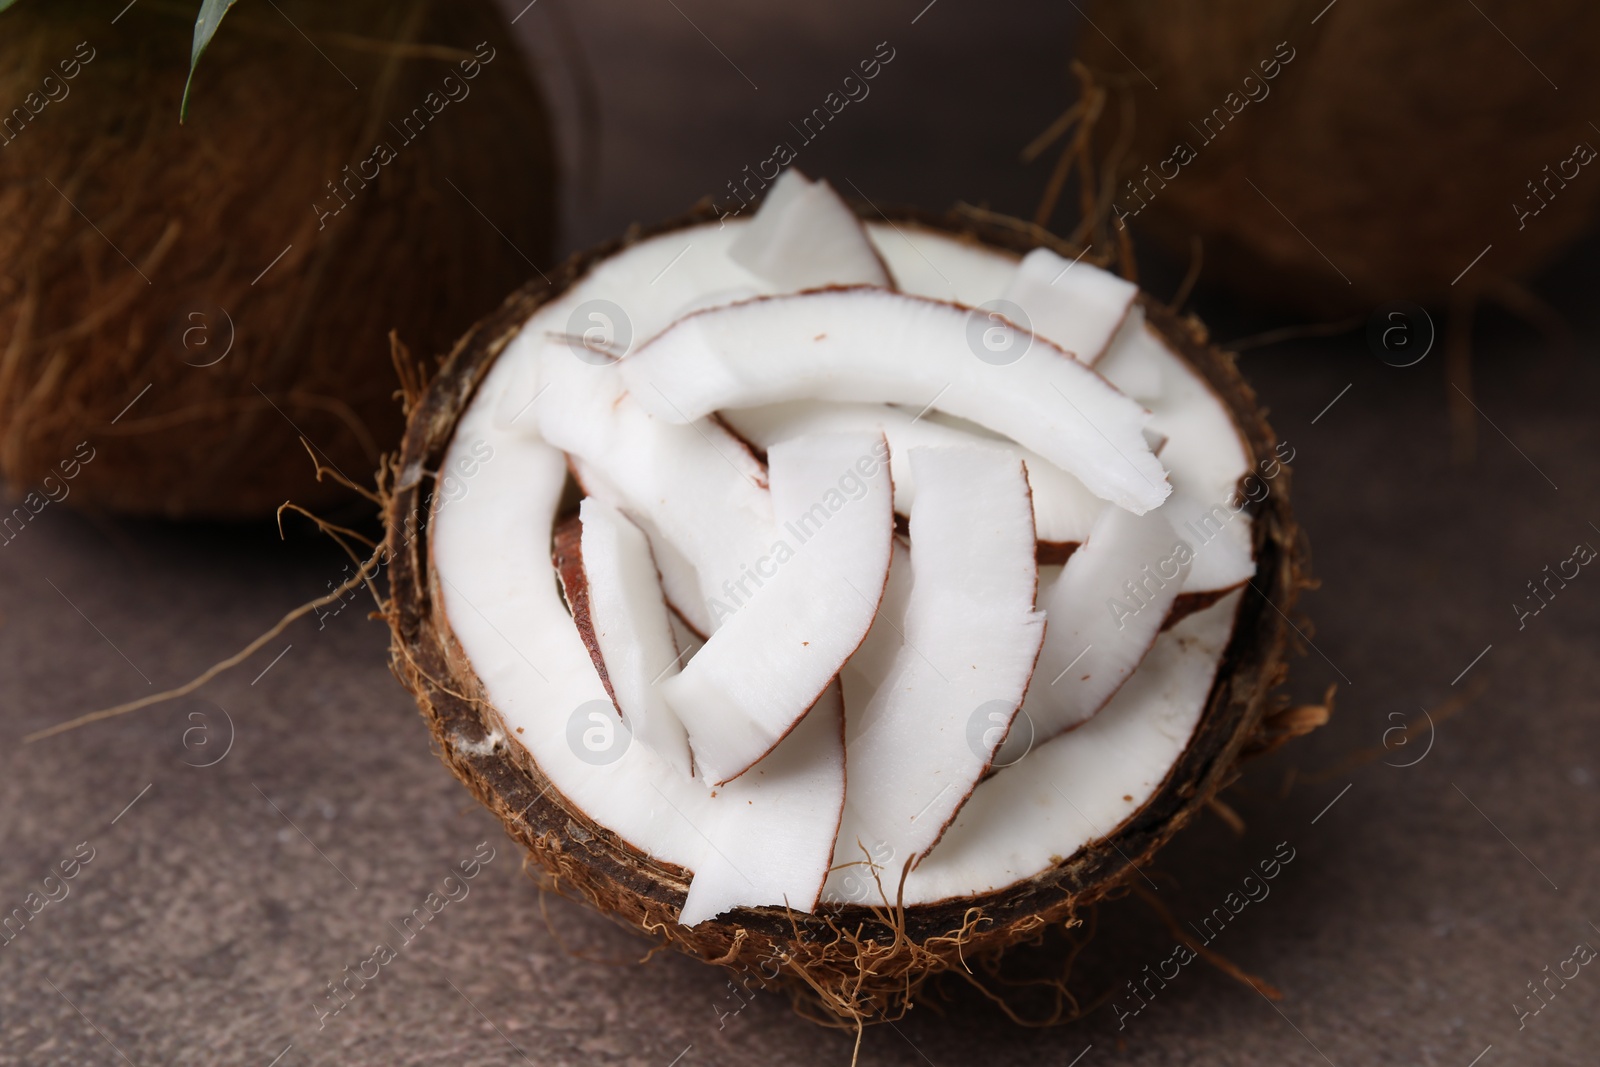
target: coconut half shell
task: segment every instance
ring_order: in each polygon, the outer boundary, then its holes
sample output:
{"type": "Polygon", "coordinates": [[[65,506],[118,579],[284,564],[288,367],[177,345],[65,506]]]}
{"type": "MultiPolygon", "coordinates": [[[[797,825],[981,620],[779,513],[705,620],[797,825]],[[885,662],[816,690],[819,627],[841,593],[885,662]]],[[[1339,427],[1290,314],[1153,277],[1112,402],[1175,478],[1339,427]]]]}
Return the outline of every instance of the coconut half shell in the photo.
{"type": "MultiPolygon", "coordinates": [[[[527,850],[540,883],[690,955],[744,974],[776,972],[802,1011],[822,1021],[852,1026],[897,1017],[911,1006],[929,978],[949,970],[970,977],[966,964],[1063,924],[1137,875],[1135,871],[1237,773],[1240,760],[1308,728],[1288,721],[1273,691],[1284,680],[1291,630],[1287,617],[1308,581],[1306,545],[1290,511],[1288,470],[1275,481],[1275,491],[1252,508],[1257,575],[1245,590],[1232,638],[1191,741],[1146,804],[1113,830],[1038,875],[996,892],[902,908],[823,904],[814,915],[773,908],[739,909],[691,928],[677,924],[692,872],[648,858],[564,800],[520,745],[508,740],[446,618],[431,555],[427,499],[458,421],[493,363],[533,313],[601,260],[645,237],[715,218],[707,209],[579,255],[544,282],[526,285],[465,336],[425,392],[414,400],[400,458],[390,466],[387,518],[392,670],[415,697],[446,764],[527,850]]],[[[1141,298],[1146,318],[1226,402],[1254,460],[1272,455],[1277,440],[1231,356],[1208,343],[1203,325],[1141,298]]],[[[898,219],[1020,254],[1047,239],[1033,231],[989,221],[901,212],[898,219]]]]}

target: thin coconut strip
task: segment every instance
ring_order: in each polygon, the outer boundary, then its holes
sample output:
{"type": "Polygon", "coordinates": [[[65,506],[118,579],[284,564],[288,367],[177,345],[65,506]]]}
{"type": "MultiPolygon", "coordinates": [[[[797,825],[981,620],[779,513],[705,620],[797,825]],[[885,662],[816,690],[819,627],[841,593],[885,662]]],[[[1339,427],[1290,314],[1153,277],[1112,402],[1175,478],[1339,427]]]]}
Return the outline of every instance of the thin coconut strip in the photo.
{"type": "Polygon", "coordinates": [[[957,306],[875,289],[857,288],[758,299],[686,316],[619,365],[631,391],[650,412],[669,421],[688,421],[721,409],[805,399],[932,406],[985,426],[1034,451],[1080,479],[1091,492],[1139,514],[1159,505],[1169,492],[1165,471],[1141,433],[1150,413],[1052,344],[957,306]],[[1024,353],[1012,363],[992,363],[987,333],[1003,333],[997,348],[1024,353]]]}
{"type": "Polygon", "coordinates": [[[1183,592],[1202,595],[1239,588],[1254,575],[1256,568],[1251,540],[1251,515],[1244,510],[1245,500],[1235,489],[1228,489],[1209,500],[1202,500],[1188,493],[1175,494],[1167,511],[1169,520],[1178,532],[1194,549],[1195,554],[1183,592]]]}
{"type": "Polygon", "coordinates": [[[1137,285],[1089,263],[1067,259],[1048,249],[1038,247],[1023,257],[1000,299],[1021,307],[1025,321],[1018,323],[1038,335],[1045,337],[1090,366],[1099,362],[1134,306],[1138,291],[1137,285]]]}
{"type": "Polygon", "coordinates": [[[1160,509],[1143,516],[1108,507],[1082,547],[1074,553],[1056,577],[1042,584],[1037,603],[1047,614],[1048,627],[1033,681],[1019,716],[994,761],[1003,768],[1021,759],[1031,748],[1083,723],[1102,709],[1137,668],[1155,640],[1181,590],[1193,553],[1176,535],[1160,509]]]}
{"type": "MultiPolygon", "coordinates": [[[[1256,573],[1250,515],[1238,487],[1252,469],[1248,452],[1230,415],[1209,385],[1158,337],[1146,357],[1161,368],[1162,394],[1150,427],[1169,438],[1162,452],[1175,490],[1163,510],[1179,536],[1189,543],[1195,555],[1183,592],[1206,593],[1237,588],[1256,573]]],[[[1257,488],[1270,491],[1270,483],[1256,476],[1257,488]]]]}
{"type": "Polygon", "coordinates": [[[578,575],[562,568],[563,587],[580,583],[598,665],[606,677],[621,717],[626,721],[634,741],[647,745],[687,776],[692,768],[686,729],[660,695],[655,683],[678,671],[679,653],[646,535],[609,504],[591,498],[581,502],[579,517],[581,527],[578,575]]]}
{"type": "Polygon", "coordinates": [[[748,770],[792,729],[868,633],[885,585],[894,530],[888,446],[880,433],[796,438],[773,447],[768,455],[774,509],[781,522],[768,548],[738,566],[737,576],[713,603],[713,618],[721,624],[687,668],[660,683],[661,693],[687,727],[696,766],[708,782],[727,782],[748,770]]]}
{"type": "Polygon", "coordinates": [[[696,629],[710,633],[720,622],[710,605],[730,579],[738,579],[740,563],[753,561],[770,547],[774,519],[762,466],[737,437],[711,418],[681,425],[655,418],[626,393],[615,366],[593,364],[574,357],[564,344],[550,343],[539,354],[542,395],[536,407],[538,432],[545,441],[571,455],[580,474],[588,474],[585,490],[619,508],[670,549],[658,553],[660,558],[688,562],[697,577],[697,594],[688,596],[680,569],[672,567],[667,591],[675,606],[696,629]]]}
{"type": "MultiPolygon", "coordinates": [[[[649,513],[636,513],[629,519],[644,532],[650,545],[665,600],[681,620],[686,612],[695,612],[697,624],[688,624],[701,638],[710,630],[710,618],[704,606],[704,599],[700,587],[700,578],[693,564],[662,532],[649,513]]],[[[628,496],[616,488],[594,468],[575,457],[569,456],[568,460],[571,473],[584,497],[601,500],[620,510],[627,505],[628,496]]]]}
{"type": "Polygon", "coordinates": [[[738,907],[781,906],[802,912],[814,911],[829,870],[839,826],[846,784],[842,701],[837,680],[829,685],[810,711],[776,749],[748,773],[714,791],[702,824],[696,827],[706,843],[677,921],[689,927],[738,907]]]}
{"type": "Polygon", "coordinates": [[[895,279],[899,291],[974,306],[997,297],[1011,280],[1021,256],[1000,249],[984,246],[917,223],[877,221],[865,223],[869,239],[895,279]]]}
{"type": "Polygon", "coordinates": [[[825,286],[856,284],[892,287],[892,281],[859,219],[826,181],[812,182],[795,168],[786,169],[773,184],[751,222],[729,246],[728,254],[732,259],[784,292],[825,286]]]}
{"type": "Polygon", "coordinates": [[[911,519],[912,582],[900,631],[903,639],[870,702],[858,712],[848,708],[846,752],[850,780],[842,839],[911,860],[931,849],[981,777],[1027,689],[1045,630],[1045,617],[1033,609],[1037,578],[1027,484],[1020,462],[990,449],[913,449],[910,462],[922,489],[911,519]]]}
{"type": "Polygon", "coordinates": [[[876,692],[882,687],[895,663],[896,654],[903,644],[902,627],[912,584],[910,550],[898,536],[893,542],[889,572],[877,613],[865,638],[846,663],[840,674],[846,707],[864,709],[876,692]]]}
{"type": "Polygon", "coordinates": [[[827,432],[883,432],[889,441],[897,514],[909,516],[914,505],[915,483],[905,456],[912,447],[956,447],[983,446],[1006,449],[1019,455],[1025,463],[1034,507],[1036,539],[1058,545],[1081,543],[1106,505],[1083,486],[1082,482],[1042,457],[1007,440],[985,433],[981,436],[900,407],[862,404],[830,404],[814,401],[798,401],[764,407],[730,409],[721,414],[725,422],[741,437],[762,450],[790,437],[827,432]]]}
{"type": "Polygon", "coordinates": [[[1160,402],[1162,380],[1160,356],[1166,345],[1146,322],[1143,308],[1135,305],[1114,337],[1102,358],[1096,364],[1096,370],[1126,394],[1156,409],[1160,402]]]}

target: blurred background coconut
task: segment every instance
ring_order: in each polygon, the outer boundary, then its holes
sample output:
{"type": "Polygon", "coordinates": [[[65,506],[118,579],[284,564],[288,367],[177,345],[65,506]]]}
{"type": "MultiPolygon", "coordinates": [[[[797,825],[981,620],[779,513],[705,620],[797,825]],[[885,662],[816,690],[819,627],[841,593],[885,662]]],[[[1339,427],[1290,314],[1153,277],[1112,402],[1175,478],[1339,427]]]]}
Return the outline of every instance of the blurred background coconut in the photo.
{"type": "Polygon", "coordinates": [[[1222,282],[1235,292],[1315,315],[1363,314],[1388,301],[1406,300],[1438,307],[1488,297],[1537,318],[1542,309],[1522,284],[1593,223],[1600,200],[1600,169],[1587,165],[1600,141],[1600,80],[1593,76],[1593,42],[1600,38],[1600,7],[1569,0],[1533,5],[1494,0],[1457,3],[1411,0],[1375,5],[1329,0],[1228,0],[1200,5],[1178,0],[1101,0],[1088,6],[1077,52],[1110,92],[1095,140],[1097,154],[1115,171],[1113,213],[1187,259],[1194,236],[1202,240],[1205,278],[1222,282]]]}
{"type": "Polygon", "coordinates": [[[321,463],[364,483],[401,426],[388,331],[424,357],[447,351],[455,337],[549,259],[555,222],[556,178],[547,109],[500,12],[489,0],[242,3],[226,17],[197,68],[185,122],[179,123],[197,4],[23,0],[0,15],[6,58],[1,75],[0,158],[0,467],[15,490],[35,488],[87,441],[93,454],[68,487],[74,504],[123,513],[230,519],[266,517],[287,498],[314,507],[349,497],[329,480],[318,484],[302,435],[321,463]]]}

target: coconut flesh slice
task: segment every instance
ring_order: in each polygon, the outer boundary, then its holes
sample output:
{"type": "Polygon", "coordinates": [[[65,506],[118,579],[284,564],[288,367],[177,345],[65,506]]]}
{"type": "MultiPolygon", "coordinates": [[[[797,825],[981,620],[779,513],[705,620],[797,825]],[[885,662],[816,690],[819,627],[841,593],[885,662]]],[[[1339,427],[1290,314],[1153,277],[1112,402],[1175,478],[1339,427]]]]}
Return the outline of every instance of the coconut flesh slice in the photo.
{"type": "Polygon", "coordinates": [[[903,631],[905,612],[912,584],[912,572],[909,547],[897,536],[893,542],[889,572],[877,613],[865,638],[841,670],[842,695],[847,708],[863,709],[886,681],[895,661],[895,657],[904,642],[903,631]]]}
{"type": "Polygon", "coordinates": [[[906,458],[908,450],[915,447],[1001,447],[1017,453],[1024,461],[1032,495],[1037,540],[1061,547],[1081,543],[1106,504],[1084,487],[1081,481],[1038,455],[976,426],[956,427],[937,420],[929,414],[885,404],[831,404],[815,401],[796,401],[761,407],[730,409],[721,413],[721,418],[743,439],[763,451],[779,441],[806,434],[834,432],[882,432],[889,441],[896,513],[908,517],[914,504],[915,482],[906,458]]]}
{"type": "Polygon", "coordinates": [[[773,504],[779,523],[765,552],[746,561],[712,606],[718,627],[690,664],[658,686],[686,727],[697,767],[708,783],[724,783],[741,775],[776,746],[810,708],[864,638],[878,609],[889,567],[894,522],[888,447],[881,433],[797,437],[771,447],[768,458],[773,504]]]}
{"type": "Polygon", "coordinates": [[[1163,344],[1159,350],[1164,363],[1163,388],[1166,396],[1151,426],[1169,437],[1163,455],[1176,488],[1165,509],[1176,533],[1190,543],[1196,554],[1183,592],[1202,593],[1235,589],[1254,576],[1256,569],[1250,517],[1240,485],[1271,487],[1251,471],[1251,464],[1239,432],[1208,386],[1163,344]]]}
{"type": "Polygon", "coordinates": [[[1048,249],[1038,247],[1023,257],[1000,299],[1018,305],[1025,314],[1027,327],[1091,366],[1097,364],[1133,309],[1138,292],[1137,285],[1092,264],[1067,259],[1048,249]]]}
{"type": "Polygon", "coordinates": [[[955,305],[869,288],[856,288],[759,299],[693,314],[679,321],[619,365],[630,390],[658,418],[686,422],[718,410],[810,398],[839,402],[897,403],[920,408],[931,405],[1005,435],[1079,478],[1094,494],[1140,514],[1160,505],[1170,491],[1164,469],[1141,434],[1150,413],[1055,345],[955,305]],[[1023,355],[1002,366],[979,356],[996,350],[991,345],[1023,355]]]}
{"type": "Polygon", "coordinates": [[[1023,701],[1045,631],[1045,617],[1033,609],[1037,578],[1027,482],[1020,461],[986,448],[917,448],[910,452],[910,466],[921,487],[910,521],[911,583],[899,629],[902,640],[870,700],[862,708],[847,708],[846,761],[848,776],[843,842],[912,859],[930,851],[987,768],[1003,733],[971,737],[973,716],[994,715],[1004,728],[1023,701]]]}
{"type": "MultiPolygon", "coordinates": [[[[635,510],[632,522],[646,534],[661,583],[663,596],[673,616],[699,638],[710,631],[711,622],[710,613],[702,608],[704,601],[700,586],[700,576],[690,559],[662,534],[660,526],[653,518],[648,508],[635,510]],[[694,616],[693,625],[685,621],[686,614],[694,616]]],[[[602,500],[615,507],[625,506],[628,498],[593,467],[577,457],[568,455],[568,466],[578,489],[586,499],[602,500]]]]}
{"type": "Polygon", "coordinates": [[[746,774],[714,791],[702,826],[706,847],[698,861],[678,922],[690,927],[738,907],[777,906],[800,912],[814,912],[828,874],[838,832],[846,785],[843,706],[837,679],[826,688],[813,707],[773,751],[746,774]]]}
{"type": "Polygon", "coordinates": [[[1164,346],[1158,335],[1146,324],[1144,309],[1136,304],[1131,309],[1101,358],[1095,365],[1098,372],[1127,395],[1149,406],[1157,405],[1161,397],[1162,374],[1159,348],[1164,346]]]}
{"type": "Polygon", "coordinates": [[[1021,759],[1032,745],[1046,742],[1084,722],[1104,707],[1144,658],[1165,623],[1181,589],[1194,554],[1177,536],[1160,509],[1140,517],[1116,508],[1107,508],[1085,542],[1052,579],[1042,582],[1037,602],[1049,621],[1034,680],[1023,706],[1021,727],[1010,730],[994,762],[1005,767],[1021,759]]]}
{"type": "Polygon", "coordinates": [[[662,697],[655,683],[677,671],[680,654],[649,546],[644,533],[611,505],[588,497],[580,503],[578,531],[558,530],[556,540],[558,575],[581,632],[590,639],[593,658],[634,741],[645,744],[686,776],[692,772],[686,729],[662,697]],[[577,552],[571,551],[571,532],[578,532],[577,552]]]}
{"type": "Polygon", "coordinates": [[[812,181],[793,168],[784,171],[772,185],[754,218],[728,248],[728,257],[783,291],[852,284],[892,287],[892,280],[857,217],[826,181],[812,181]]]}

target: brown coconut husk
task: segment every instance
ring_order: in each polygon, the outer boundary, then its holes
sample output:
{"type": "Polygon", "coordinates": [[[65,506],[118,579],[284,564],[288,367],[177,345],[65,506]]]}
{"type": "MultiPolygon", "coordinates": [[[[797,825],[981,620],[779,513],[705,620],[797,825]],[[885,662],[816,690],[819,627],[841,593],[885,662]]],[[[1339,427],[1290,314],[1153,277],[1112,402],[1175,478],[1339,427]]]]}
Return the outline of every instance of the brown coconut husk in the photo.
{"type": "Polygon", "coordinates": [[[0,150],[0,471],[18,492],[66,483],[68,502],[125,513],[232,519],[269,516],[289,496],[313,508],[341,500],[337,486],[314,481],[300,438],[309,439],[323,464],[363,478],[401,429],[389,363],[390,328],[424,353],[443,353],[466,326],[545,263],[552,239],[556,183],[547,110],[492,0],[357,0],[336,4],[291,0],[231,12],[198,67],[186,121],[178,124],[196,5],[147,0],[117,14],[123,2],[26,0],[0,16],[6,62],[0,66],[0,106],[20,105],[50,77],[69,94],[42,107],[0,150]],[[394,128],[460,67],[483,41],[494,52],[460,101],[447,103],[409,144],[394,128]],[[398,156],[320,228],[316,205],[338,206],[327,184],[355,171],[384,140],[398,156]],[[69,81],[59,68],[82,42],[95,54],[69,81]],[[61,463],[93,453],[68,482],[61,463]]]}
{"type": "MultiPolygon", "coordinates": [[[[715,218],[708,206],[688,218],[605,245],[569,261],[546,282],[530,283],[464,336],[427,390],[407,396],[410,412],[403,448],[385,477],[392,669],[415,697],[446,764],[528,852],[529,867],[542,886],[589,905],[657,942],[732,971],[742,981],[780,982],[803,1013],[822,1022],[851,1027],[899,1017],[916,1002],[930,979],[946,972],[975,983],[1003,1004],[1005,996],[988,988],[985,978],[1007,948],[1077,924],[1080,912],[1122,890],[1151,855],[1236,776],[1241,759],[1315,726],[1319,717],[1294,713],[1273,693],[1284,679],[1295,599],[1309,583],[1306,542],[1290,511],[1287,469],[1253,513],[1258,575],[1245,594],[1236,630],[1194,737],[1154,797],[1108,836],[1063,859],[1045,873],[998,892],[916,907],[824,906],[814,915],[773,908],[741,909],[691,929],[675,924],[691,873],[648,858],[590,818],[556,790],[521,746],[510,742],[446,618],[431,557],[427,499],[456,425],[490,367],[532,313],[599,261],[644,236],[715,218]]],[[[1230,355],[1210,344],[1200,323],[1147,300],[1148,319],[1208,379],[1233,412],[1254,456],[1271,456],[1277,439],[1230,355]]],[[[1019,253],[1040,243],[1035,228],[978,215],[935,216],[905,211],[896,217],[904,225],[928,225],[1019,253]]],[[[875,871],[886,899],[895,900],[904,871],[875,871]]]]}
{"type": "Polygon", "coordinates": [[[1400,299],[1442,308],[1487,296],[1524,313],[1534,302],[1518,284],[1591,226],[1600,208],[1600,174],[1589,164],[1520,230],[1513,202],[1535,203],[1526,186],[1585,142],[1600,149],[1600,80],[1593,76],[1592,42],[1600,38],[1600,6],[1575,0],[1526,5],[1500,0],[1453,4],[1407,0],[1379,5],[1321,0],[1238,0],[1200,4],[1179,0],[1097,0],[1079,36],[1080,55],[1131,109],[1131,130],[1107,120],[1097,138],[1104,153],[1120,135],[1132,138],[1117,167],[1119,202],[1136,207],[1122,182],[1155,167],[1185,141],[1199,153],[1130,223],[1136,232],[1152,234],[1185,258],[1196,235],[1203,239],[1207,274],[1250,300],[1273,300],[1330,319],[1400,299]],[[1282,41],[1296,54],[1269,85],[1270,96],[1248,104],[1207,144],[1193,129],[1269,59],[1282,41]]]}

